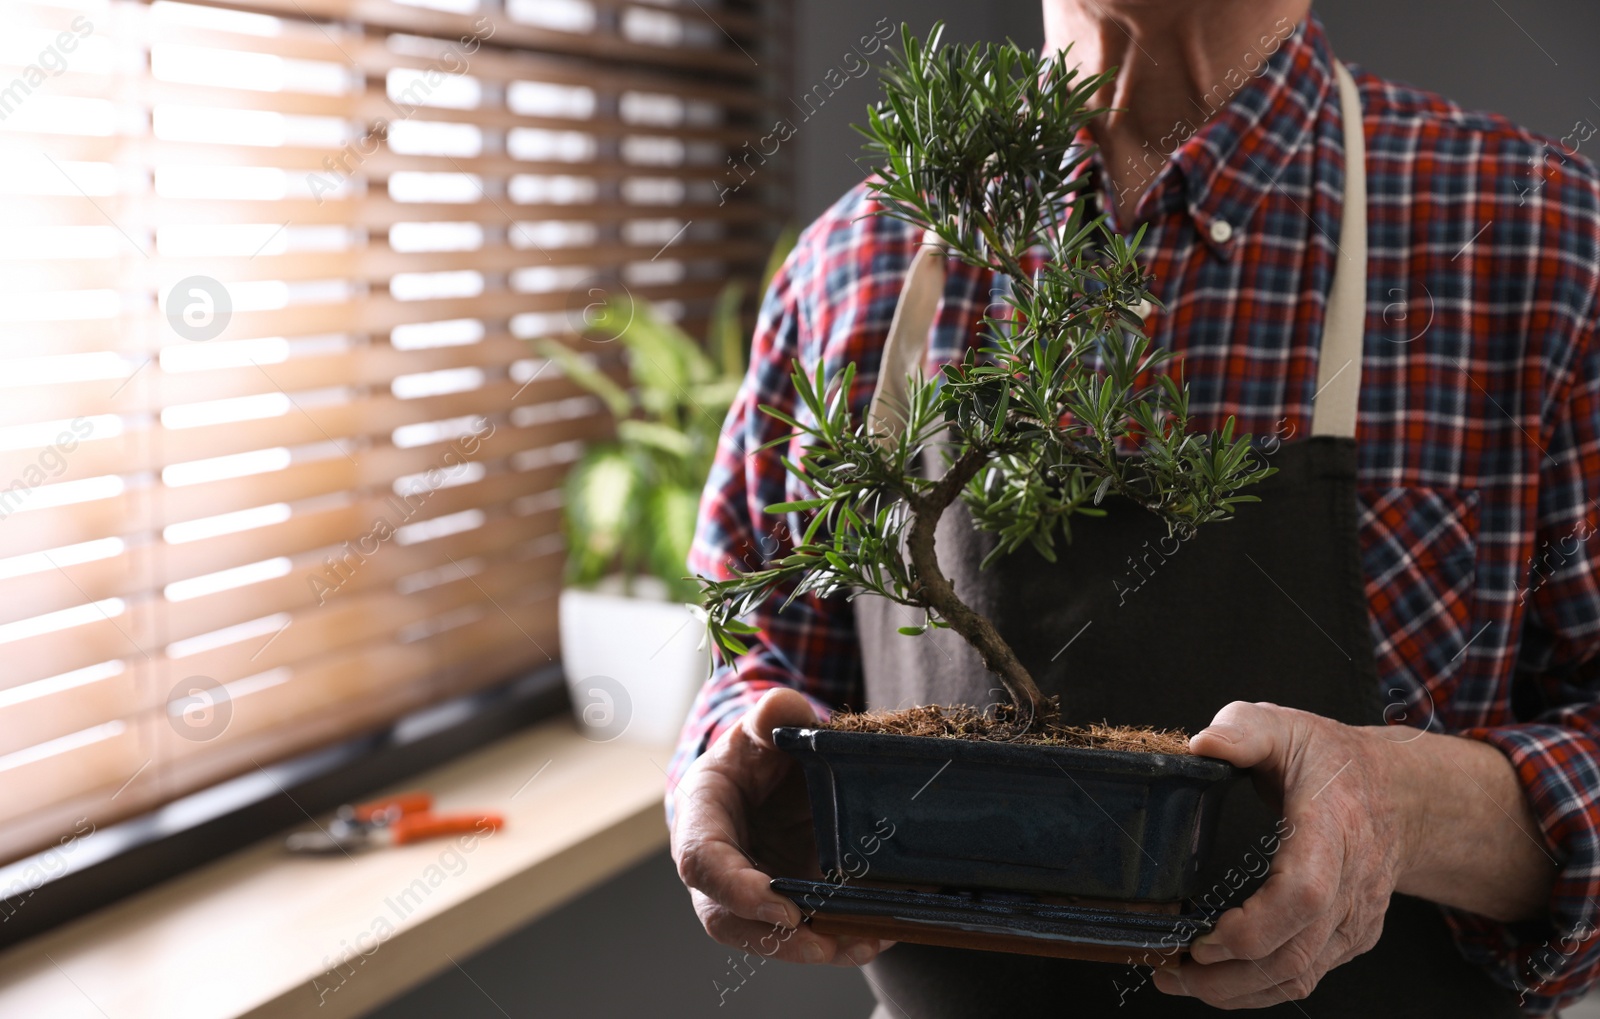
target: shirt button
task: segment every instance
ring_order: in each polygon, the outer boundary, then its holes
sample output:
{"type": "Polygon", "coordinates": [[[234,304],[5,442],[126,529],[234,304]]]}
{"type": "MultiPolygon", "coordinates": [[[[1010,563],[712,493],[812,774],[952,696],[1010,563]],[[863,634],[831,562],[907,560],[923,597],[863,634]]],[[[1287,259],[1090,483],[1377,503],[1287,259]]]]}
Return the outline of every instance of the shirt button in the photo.
{"type": "Polygon", "coordinates": [[[1216,244],[1226,244],[1233,235],[1233,226],[1223,219],[1215,219],[1209,225],[1209,236],[1216,244]]]}

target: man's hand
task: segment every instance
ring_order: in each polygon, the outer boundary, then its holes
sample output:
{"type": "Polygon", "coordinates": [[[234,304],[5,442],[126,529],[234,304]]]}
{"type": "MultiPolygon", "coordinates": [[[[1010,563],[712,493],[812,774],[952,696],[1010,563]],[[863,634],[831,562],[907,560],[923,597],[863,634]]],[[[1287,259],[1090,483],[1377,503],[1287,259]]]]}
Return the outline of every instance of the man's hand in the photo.
{"type": "Polygon", "coordinates": [[[1211,725],[1189,741],[1192,752],[1254,769],[1258,790],[1270,804],[1280,794],[1284,816],[1293,826],[1294,837],[1284,840],[1265,884],[1240,906],[1223,914],[1212,931],[1193,945],[1190,960],[1173,971],[1157,970],[1156,986],[1165,993],[1191,995],[1222,1009],[1263,1007],[1305,997],[1328,971],[1375,946],[1402,866],[1402,820],[1366,730],[1346,726],[1309,713],[1266,704],[1235,702],[1221,710],[1211,725]]]}
{"type": "Polygon", "coordinates": [[[1540,914],[1554,872],[1510,763],[1498,750],[1482,742],[1397,727],[1344,725],[1310,713],[1269,704],[1234,702],[1220,711],[1211,725],[1189,741],[1192,752],[1252,769],[1258,790],[1269,803],[1278,802],[1293,831],[1274,860],[1268,881],[1242,905],[1225,912],[1180,967],[1155,971],[1155,983],[1164,993],[1194,996],[1218,1008],[1256,1008],[1306,997],[1328,971],[1371,949],[1378,942],[1391,894],[1398,890],[1511,921],[1540,914]]]}
{"type": "Polygon", "coordinates": [[[818,718],[805,698],[793,690],[778,689],[767,692],[736,726],[725,732],[687,772],[674,792],[676,811],[671,840],[671,852],[705,929],[716,941],[750,953],[795,962],[863,965],[893,942],[821,935],[801,924],[801,911],[791,900],[770,890],[767,883],[772,876],[820,878],[805,787],[793,758],[774,747],[770,734],[776,726],[817,726],[818,718]]]}

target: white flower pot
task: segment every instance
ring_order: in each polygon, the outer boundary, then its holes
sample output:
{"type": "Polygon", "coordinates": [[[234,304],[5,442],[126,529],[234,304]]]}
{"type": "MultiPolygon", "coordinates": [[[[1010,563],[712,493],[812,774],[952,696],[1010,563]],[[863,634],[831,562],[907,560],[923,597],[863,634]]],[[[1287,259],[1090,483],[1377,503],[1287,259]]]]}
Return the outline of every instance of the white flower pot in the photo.
{"type": "Polygon", "coordinates": [[[590,739],[666,746],[675,743],[696,693],[708,675],[709,648],[702,647],[705,628],[684,603],[668,600],[665,586],[653,578],[634,578],[632,594],[623,594],[622,577],[612,577],[589,589],[566,589],[559,598],[559,621],[563,667],[577,722],[590,739]]]}

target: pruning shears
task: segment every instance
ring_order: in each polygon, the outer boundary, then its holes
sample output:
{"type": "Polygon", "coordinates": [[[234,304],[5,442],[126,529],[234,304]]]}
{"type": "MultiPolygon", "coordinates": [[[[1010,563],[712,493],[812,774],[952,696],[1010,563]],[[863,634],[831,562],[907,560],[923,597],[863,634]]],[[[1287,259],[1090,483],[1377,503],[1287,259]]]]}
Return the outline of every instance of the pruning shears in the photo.
{"type": "Polygon", "coordinates": [[[444,836],[495,831],[504,826],[503,816],[491,813],[444,815],[433,815],[431,794],[415,792],[339,808],[333,821],[315,831],[293,833],[286,839],[286,848],[293,853],[323,855],[401,845],[444,836]]]}

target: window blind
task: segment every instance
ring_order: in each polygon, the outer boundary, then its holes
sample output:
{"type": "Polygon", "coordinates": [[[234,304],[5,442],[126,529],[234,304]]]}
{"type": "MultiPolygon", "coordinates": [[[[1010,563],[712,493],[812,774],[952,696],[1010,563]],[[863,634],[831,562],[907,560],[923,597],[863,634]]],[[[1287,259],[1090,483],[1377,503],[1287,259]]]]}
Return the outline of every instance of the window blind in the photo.
{"type": "Polygon", "coordinates": [[[631,294],[698,330],[714,296],[729,279],[755,279],[786,206],[782,155],[746,155],[771,125],[784,71],[769,44],[786,17],[775,0],[510,0],[490,6],[479,0],[237,0],[226,5],[85,1],[9,4],[0,54],[0,758],[0,859],[11,859],[282,757],[377,726],[409,710],[513,675],[558,656],[554,605],[563,562],[559,484],[584,443],[611,433],[602,406],[532,353],[526,339],[558,335],[621,373],[605,336],[582,337],[598,302],[631,294]]]}

